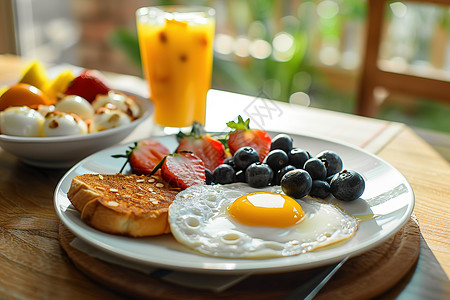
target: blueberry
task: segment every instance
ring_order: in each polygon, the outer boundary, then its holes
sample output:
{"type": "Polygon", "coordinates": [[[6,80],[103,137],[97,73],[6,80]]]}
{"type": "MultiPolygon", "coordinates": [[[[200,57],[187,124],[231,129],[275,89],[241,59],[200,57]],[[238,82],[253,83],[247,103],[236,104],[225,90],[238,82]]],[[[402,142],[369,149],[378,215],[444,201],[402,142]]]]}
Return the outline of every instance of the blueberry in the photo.
{"type": "Polygon", "coordinates": [[[288,163],[288,155],[283,150],[279,149],[274,149],[276,150],[271,150],[265,158],[263,162],[269,165],[272,169],[275,172],[286,166],[288,163]]]}
{"type": "Polygon", "coordinates": [[[295,167],[300,169],[303,168],[303,167],[305,163],[311,156],[308,152],[298,148],[293,148],[289,153],[288,151],[289,163],[289,164],[294,166],[295,167]]]}
{"type": "Polygon", "coordinates": [[[235,173],[234,168],[227,164],[220,164],[222,165],[217,166],[215,170],[213,172],[213,182],[217,184],[229,184],[234,182],[235,180],[235,173]]]}
{"type": "Polygon", "coordinates": [[[267,164],[263,163],[253,163],[246,169],[245,174],[245,179],[248,184],[252,187],[257,188],[263,187],[269,185],[272,181],[274,175],[272,170],[267,164]]]}
{"type": "Polygon", "coordinates": [[[287,172],[297,169],[297,168],[291,165],[288,165],[282,168],[275,174],[273,184],[276,185],[280,185],[281,179],[287,172]]]}
{"type": "Polygon", "coordinates": [[[313,180],[317,179],[320,180],[324,180],[326,176],[327,172],[325,166],[322,161],[316,158],[309,158],[305,163],[303,167],[304,170],[308,172],[313,180]]]}
{"type": "Polygon", "coordinates": [[[205,168],[206,183],[207,185],[211,185],[213,181],[213,175],[209,169],[205,168]]]}
{"type": "Polygon", "coordinates": [[[330,186],[328,183],[328,182],[320,180],[313,180],[312,183],[312,187],[309,193],[310,196],[319,198],[324,199],[330,195],[330,186]]]}
{"type": "Polygon", "coordinates": [[[288,172],[282,177],[281,182],[281,187],[284,193],[289,196],[299,199],[305,196],[310,192],[312,185],[312,180],[308,172],[304,170],[300,169],[296,169],[288,172]]]}
{"type": "Polygon", "coordinates": [[[336,173],[331,181],[330,187],[330,191],[333,195],[336,198],[343,201],[351,201],[359,198],[363,194],[365,187],[365,182],[363,178],[360,174],[355,171],[351,170],[343,170],[342,172],[336,173]]]}
{"type": "Polygon", "coordinates": [[[325,178],[325,180],[329,185],[331,182],[331,181],[335,174],[328,176],[325,178]]]}
{"type": "Polygon", "coordinates": [[[227,157],[224,161],[224,162],[222,163],[227,164],[231,166],[235,169],[236,169],[236,166],[234,162],[234,158],[230,156],[231,157],[227,157]]]}
{"type": "Polygon", "coordinates": [[[328,177],[341,171],[343,167],[343,163],[341,157],[340,159],[339,155],[332,151],[327,150],[320,153],[315,157],[319,159],[324,163],[327,171],[327,173],[326,177],[328,177]]]}
{"type": "Polygon", "coordinates": [[[259,162],[259,154],[254,148],[246,146],[240,148],[235,152],[233,157],[234,163],[237,168],[237,169],[246,170],[247,167],[253,163],[258,162],[259,162]]]}
{"type": "Polygon", "coordinates": [[[290,151],[293,147],[293,140],[289,135],[285,134],[278,134],[272,139],[271,146],[270,150],[280,149],[284,151],[285,153],[289,153],[290,151]]]}
{"type": "Polygon", "coordinates": [[[241,170],[238,170],[235,174],[236,181],[239,182],[246,182],[245,179],[245,171],[241,170]]]}

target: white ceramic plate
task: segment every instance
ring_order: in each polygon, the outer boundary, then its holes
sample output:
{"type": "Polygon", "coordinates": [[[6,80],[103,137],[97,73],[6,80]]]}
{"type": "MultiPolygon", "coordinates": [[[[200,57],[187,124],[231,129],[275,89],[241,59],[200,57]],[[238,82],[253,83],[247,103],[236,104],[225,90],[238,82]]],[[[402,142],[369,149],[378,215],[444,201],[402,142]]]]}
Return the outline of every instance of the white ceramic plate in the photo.
{"type": "MultiPolygon", "coordinates": [[[[78,237],[97,248],[130,261],[161,268],[202,273],[231,274],[256,273],[268,273],[307,269],[337,262],[347,256],[355,256],[365,252],[383,242],[399,230],[409,219],[414,207],[414,194],[407,180],[394,168],[386,162],[363,150],[344,144],[306,136],[293,136],[295,146],[308,150],[313,156],[323,150],[331,150],[336,152],[342,157],[345,169],[353,169],[362,174],[366,181],[366,189],[361,198],[352,202],[337,202],[348,213],[361,216],[374,214],[376,217],[360,223],[356,235],[344,244],[295,256],[265,259],[231,259],[211,257],[196,253],[179,244],[171,235],[145,238],[131,238],[103,233],[87,225],[80,220],[80,215],[71,204],[67,197],[72,177],[87,173],[95,173],[112,174],[117,173],[123,163],[123,159],[114,159],[110,155],[124,152],[127,146],[110,148],[89,156],[69,170],[59,183],[54,193],[54,203],[57,214],[65,225],[78,237]]],[[[162,141],[172,150],[177,146],[174,136],[162,137],[162,141]]],[[[332,196],[330,201],[337,201],[332,196]]]]}
{"type": "Polygon", "coordinates": [[[153,104],[149,100],[134,94],[126,93],[134,99],[141,109],[142,116],[127,125],[98,132],[75,136],[45,137],[23,137],[0,134],[0,145],[5,151],[17,156],[24,162],[34,166],[48,168],[67,168],[71,167],[85,157],[100,150],[113,146],[120,142],[133,132],[133,130],[153,113],[153,104]]]}

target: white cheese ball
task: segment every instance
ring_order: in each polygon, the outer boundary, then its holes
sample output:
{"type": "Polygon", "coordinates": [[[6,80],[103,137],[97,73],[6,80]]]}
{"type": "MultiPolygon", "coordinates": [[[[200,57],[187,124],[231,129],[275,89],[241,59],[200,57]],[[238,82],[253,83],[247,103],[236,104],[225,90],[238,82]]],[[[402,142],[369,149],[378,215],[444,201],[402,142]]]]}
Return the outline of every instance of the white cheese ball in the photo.
{"type": "Polygon", "coordinates": [[[133,99],[122,93],[115,91],[111,91],[107,94],[103,95],[98,95],[92,103],[92,107],[93,105],[95,112],[100,108],[104,107],[113,108],[117,109],[129,115],[134,119],[139,117],[140,113],[140,108],[133,99]]]}
{"type": "Polygon", "coordinates": [[[30,137],[35,137],[42,136],[42,129],[44,121],[44,117],[37,111],[26,106],[22,106],[20,107],[10,107],[6,109],[0,113],[0,129],[2,134],[17,136],[30,137]]]}
{"type": "Polygon", "coordinates": [[[112,110],[111,109],[103,108],[98,111],[95,115],[90,126],[90,132],[96,132],[121,126],[129,124],[131,121],[130,117],[125,113],[121,111],[116,109],[112,110]]]}
{"type": "Polygon", "coordinates": [[[53,105],[38,105],[37,111],[43,116],[45,117],[47,113],[55,111],[55,106],[53,105]]]}
{"type": "Polygon", "coordinates": [[[68,113],[73,113],[78,115],[84,120],[92,119],[94,115],[95,111],[92,105],[86,100],[82,97],[74,95],[68,95],[62,99],[54,106],[57,111],[68,113]]]}
{"type": "Polygon", "coordinates": [[[47,137],[64,136],[79,135],[88,134],[88,129],[86,123],[80,118],[78,116],[69,114],[62,112],[54,111],[56,112],[51,112],[46,115],[43,127],[43,135],[47,137]]]}

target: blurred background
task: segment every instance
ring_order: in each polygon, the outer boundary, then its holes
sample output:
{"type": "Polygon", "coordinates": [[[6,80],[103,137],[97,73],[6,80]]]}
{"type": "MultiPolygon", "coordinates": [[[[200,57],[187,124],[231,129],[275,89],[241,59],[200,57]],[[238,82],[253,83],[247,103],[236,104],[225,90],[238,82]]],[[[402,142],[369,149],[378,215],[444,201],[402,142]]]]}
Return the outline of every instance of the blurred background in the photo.
{"type": "MultiPolygon", "coordinates": [[[[142,76],[135,24],[135,10],[141,6],[174,4],[207,5],[216,9],[216,32],[212,88],[257,96],[263,93],[273,99],[286,102],[295,101],[315,107],[344,112],[354,113],[361,61],[364,49],[367,0],[295,0],[281,1],[257,0],[161,1],[127,0],[0,0],[0,18],[0,53],[15,53],[25,57],[37,58],[49,64],[58,63],[68,63],[92,69],[142,76]]],[[[382,59],[391,65],[400,68],[411,67],[420,72],[436,71],[450,78],[450,9],[443,6],[396,1],[392,1],[386,8],[387,20],[384,25],[383,41],[380,47],[382,59]]],[[[446,134],[450,133],[450,105],[424,99],[412,99],[403,95],[389,95],[383,103],[377,118],[402,122],[421,130],[430,130],[446,134]]],[[[438,139],[449,137],[438,135],[438,139]]]]}

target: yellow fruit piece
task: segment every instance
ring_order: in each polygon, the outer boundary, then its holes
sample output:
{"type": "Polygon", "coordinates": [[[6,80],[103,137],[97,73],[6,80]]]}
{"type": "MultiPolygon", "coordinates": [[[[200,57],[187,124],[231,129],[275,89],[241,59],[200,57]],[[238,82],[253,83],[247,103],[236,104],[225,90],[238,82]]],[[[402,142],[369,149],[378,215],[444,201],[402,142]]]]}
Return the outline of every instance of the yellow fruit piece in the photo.
{"type": "Polygon", "coordinates": [[[34,86],[28,84],[20,83],[12,86],[5,91],[0,97],[0,111],[1,111],[11,106],[28,106],[32,108],[37,108],[38,105],[50,105],[50,102],[47,96],[40,90],[34,86]]]}
{"type": "Polygon", "coordinates": [[[0,87],[0,98],[1,96],[2,95],[10,88],[7,86],[4,86],[0,87]]]}
{"type": "Polygon", "coordinates": [[[31,85],[37,87],[37,88],[42,90],[49,83],[49,79],[46,73],[45,68],[42,63],[36,60],[32,62],[25,68],[25,69],[21,78],[18,83],[23,83],[31,85]]]}
{"type": "Polygon", "coordinates": [[[70,70],[67,70],[63,71],[56,77],[44,88],[44,92],[49,98],[53,103],[57,102],[59,95],[64,93],[71,82],[72,82],[75,77],[70,70]]]}

